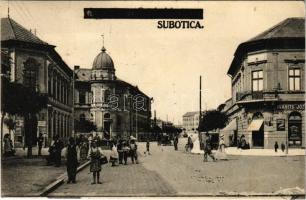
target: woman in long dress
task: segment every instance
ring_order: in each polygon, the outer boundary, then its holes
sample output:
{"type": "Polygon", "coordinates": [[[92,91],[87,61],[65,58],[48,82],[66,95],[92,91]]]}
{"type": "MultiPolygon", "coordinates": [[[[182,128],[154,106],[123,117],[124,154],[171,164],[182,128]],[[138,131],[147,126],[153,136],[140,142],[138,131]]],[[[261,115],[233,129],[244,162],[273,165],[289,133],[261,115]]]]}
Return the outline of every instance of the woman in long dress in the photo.
{"type": "Polygon", "coordinates": [[[119,158],[116,145],[113,143],[111,145],[111,150],[110,161],[112,165],[112,167],[117,165],[116,164],[118,161],[118,156],[119,158]]]}
{"type": "Polygon", "coordinates": [[[104,156],[101,149],[98,147],[97,146],[96,141],[93,141],[91,145],[91,147],[88,152],[88,158],[92,159],[91,160],[90,168],[90,172],[94,173],[93,174],[93,182],[90,184],[97,184],[95,183],[101,184],[100,179],[100,173],[102,168],[101,165],[101,160],[102,156],[104,156]]]}
{"type": "Polygon", "coordinates": [[[67,182],[68,184],[72,182],[72,183],[76,183],[76,178],[78,162],[77,155],[77,149],[75,143],[74,138],[71,137],[69,140],[69,143],[66,150],[67,166],[68,181],[67,182]]]}

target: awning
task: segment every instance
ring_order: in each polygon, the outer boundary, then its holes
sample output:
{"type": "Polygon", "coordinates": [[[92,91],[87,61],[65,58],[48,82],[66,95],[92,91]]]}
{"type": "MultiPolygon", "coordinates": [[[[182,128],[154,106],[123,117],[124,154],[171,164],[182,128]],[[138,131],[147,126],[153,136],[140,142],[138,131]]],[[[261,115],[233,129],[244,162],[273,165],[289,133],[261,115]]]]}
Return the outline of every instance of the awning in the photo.
{"type": "Polygon", "coordinates": [[[259,131],[262,125],[264,120],[262,119],[255,119],[257,120],[252,120],[252,121],[247,130],[248,131],[259,131]]]}
{"type": "Polygon", "coordinates": [[[221,130],[222,131],[232,131],[237,130],[237,126],[236,119],[235,119],[231,121],[230,122],[226,127],[221,130]]]}

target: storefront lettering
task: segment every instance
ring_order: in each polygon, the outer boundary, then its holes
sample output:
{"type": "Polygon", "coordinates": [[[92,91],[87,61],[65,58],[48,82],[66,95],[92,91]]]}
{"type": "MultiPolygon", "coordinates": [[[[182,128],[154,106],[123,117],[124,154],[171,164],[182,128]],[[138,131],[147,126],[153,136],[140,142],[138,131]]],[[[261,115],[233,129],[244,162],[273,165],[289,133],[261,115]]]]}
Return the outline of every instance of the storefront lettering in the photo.
{"type": "Polygon", "coordinates": [[[279,105],[278,104],[277,109],[284,110],[305,110],[305,104],[281,104],[283,105],[279,105]]]}

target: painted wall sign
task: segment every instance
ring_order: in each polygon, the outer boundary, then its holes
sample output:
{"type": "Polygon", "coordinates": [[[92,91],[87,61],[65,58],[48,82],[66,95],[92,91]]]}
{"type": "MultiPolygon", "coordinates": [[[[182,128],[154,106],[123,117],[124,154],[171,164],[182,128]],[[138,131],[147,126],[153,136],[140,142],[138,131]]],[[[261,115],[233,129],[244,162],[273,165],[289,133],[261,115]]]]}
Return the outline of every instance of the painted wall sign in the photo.
{"type": "Polygon", "coordinates": [[[285,131],[285,119],[277,119],[277,131],[285,131]]]}

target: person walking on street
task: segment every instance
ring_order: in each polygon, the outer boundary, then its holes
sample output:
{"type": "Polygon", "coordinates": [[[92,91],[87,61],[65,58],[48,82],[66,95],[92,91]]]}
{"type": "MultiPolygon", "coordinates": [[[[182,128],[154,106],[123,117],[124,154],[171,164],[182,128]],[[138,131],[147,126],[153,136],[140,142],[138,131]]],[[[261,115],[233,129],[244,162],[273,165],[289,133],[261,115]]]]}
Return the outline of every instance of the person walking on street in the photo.
{"type": "Polygon", "coordinates": [[[44,140],[42,133],[39,133],[39,137],[37,138],[38,146],[38,156],[41,156],[41,152],[44,140]]]}
{"type": "Polygon", "coordinates": [[[118,142],[117,147],[118,154],[119,160],[119,164],[124,164],[122,163],[123,159],[123,155],[124,153],[123,150],[123,146],[121,138],[118,142]]]}
{"type": "Polygon", "coordinates": [[[274,148],[276,153],[277,153],[279,145],[278,147],[278,144],[276,140],[275,143],[274,148]]]}
{"type": "Polygon", "coordinates": [[[134,159],[136,163],[137,165],[138,163],[137,148],[136,140],[137,139],[132,136],[131,137],[130,142],[130,150],[132,163],[134,164],[134,159]]]}
{"type": "Polygon", "coordinates": [[[91,161],[90,166],[90,172],[94,173],[93,174],[93,182],[90,184],[97,184],[95,183],[101,184],[100,179],[100,173],[102,169],[101,164],[101,159],[104,155],[102,154],[102,150],[98,147],[97,146],[96,141],[92,141],[91,146],[91,147],[88,153],[88,157],[91,161]]]}
{"type": "Polygon", "coordinates": [[[111,149],[110,162],[113,164],[111,165],[112,167],[116,166],[116,164],[118,161],[118,153],[116,145],[113,143],[111,143],[111,149]]]}
{"type": "Polygon", "coordinates": [[[67,184],[71,183],[76,183],[76,176],[78,163],[77,154],[76,144],[75,143],[74,138],[70,137],[69,139],[69,143],[66,150],[66,157],[67,161],[66,162],[68,178],[67,184]]]}
{"type": "Polygon", "coordinates": [[[150,152],[150,141],[151,140],[147,139],[146,146],[146,150],[145,154],[151,155],[150,152]]]}
{"type": "Polygon", "coordinates": [[[204,162],[207,162],[208,161],[207,158],[209,155],[213,160],[214,161],[216,160],[212,153],[212,149],[211,138],[209,134],[207,132],[206,134],[205,142],[204,151],[204,162]]]}
{"type": "Polygon", "coordinates": [[[12,140],[10,138],[9,134],[5,134],[4,137],[3,142],[4,140],[4,156],[13,156],[15,152],[14,148],[13,147],[12,140]]]}
{"type": "Polygon", "coordinates": [[[130,149],[126,141],[123,141],[122,146],[123,144],[122,148],[123,152],[124,165],[127,165],[127,161],[128,155],[130,151],[130,149]]]}
{"type": "Polygon", "coordinates": [[[173,143],[174,141],[174,148],[176,152],[178,149],[178,145],[177,147],[178,143],[178,136],[175,136],[174,139],[173,143]]]}
{"type": "Polygon", "coordinates": [[[61,152],[63,148],[63,144],[61,140],[59,139],[59,135],[55,135],[57,136],[54,136],[54,142],[52,146],[52,151],[55,164],[55,167],[60,167],[61,163],[61,152]]]}
{"type": "Polygon", "coordinates": [[[282,152],[284,152],[286,147],[284,143],[282,143],[281,146],[282,152]]]}

